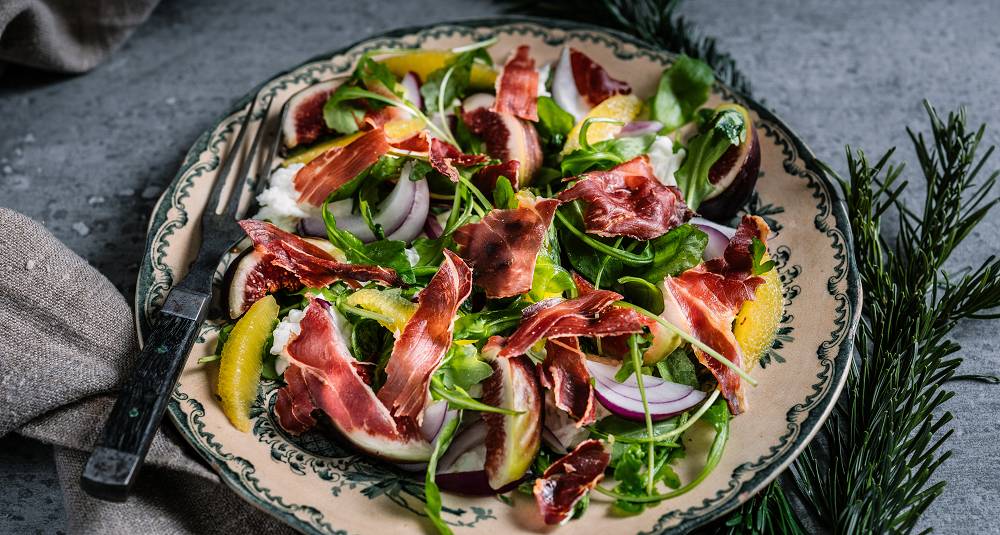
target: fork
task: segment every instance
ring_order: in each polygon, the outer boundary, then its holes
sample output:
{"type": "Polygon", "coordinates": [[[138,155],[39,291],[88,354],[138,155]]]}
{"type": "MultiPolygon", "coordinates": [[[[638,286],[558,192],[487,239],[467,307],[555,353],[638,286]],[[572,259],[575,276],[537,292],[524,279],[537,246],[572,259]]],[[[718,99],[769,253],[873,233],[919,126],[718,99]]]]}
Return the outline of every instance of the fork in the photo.
{"type": "MultiPolygon", "coordinates": [[[[239,174],[226,199],[222,197],[227,179],[240,155],[257,101],[256,96],[250,103],[239,132],[216,177],[201,220],[201,243],[199,251],[187,274],[169,293],[140,354],[110,413],[94,450],[86,463],[81,479],[81,486],[88,494],[101,499],[121,502],[126,500],[147,453],[184,364],[197,338],[211,301],[214,274],[222,256],[241,241],[244,235],[237,222],[244,214],[239,209],[252,163],[258,158],[273,97],[267,99],[262,120],[249,149],[237,170],[239,174]]],[[[278,145],[275,141],[256,177],[251,206],[269,171],[278,145]]]]}

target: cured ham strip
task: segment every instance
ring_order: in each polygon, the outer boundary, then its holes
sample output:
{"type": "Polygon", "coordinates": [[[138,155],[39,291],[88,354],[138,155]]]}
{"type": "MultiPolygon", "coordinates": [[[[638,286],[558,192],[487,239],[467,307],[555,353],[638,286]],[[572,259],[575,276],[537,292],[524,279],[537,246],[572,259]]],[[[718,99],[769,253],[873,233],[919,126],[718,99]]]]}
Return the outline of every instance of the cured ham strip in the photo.
{"type": "Polygon", "coordinates": [[[554,462],[545,471],[542,477],[535,481],[533,493],[540,512],[546,524],[555,525],[566,521],[571,514],[576,503],[581,499],[603,479],[604,472],[610,461],[610,455],[601,442],[592,438],[579,444],[573,451],[554,462]]]}
{"type": "Polygon", "coordinates": [[[338,430],[351,442],[362,449],[383,458],[402,461],[420,461],[429,458],[431,447],[411,420],[394,418],[360,376],[345,342],[336,328],[328,302],[314,298],[309,304],[301,321],[301,332],[284,348],[290,364],[285,373],[287,385],[279,391],[276,406],[279,424],[290,433],[297,434],[309,429],[316,421],[309,414],[316,408],[322,410],[338,430]]]}
{"type": "Polygon", "coordinates": [[[535,200],[521,195],[518,208],[508,210],[492,209],[480,222],[467,224],[457,229],[454,235],[461,256],[473,266],[476,284],[484,289],[489,298],[500,298],[520,295],[530,290],[536,259],[559,202],[554,199],[535,200]]]}
{"type": "Polygon", "coordinates": [[[455,317],[458,308],[470,294],[472,286],[472,271],[459,257],[450,251],[444,250],[445,258],[439,270],[418,296],[418,307],[403,329],[394,346],[386,368],[386,382],[379,391],[378,398],[398,417],[412,417],[419,422],[428,398],[428,385],[431,375],[442,361],[451,343],[455,317]]]}
{"type": "Polygon", "coordinates": [[[485,166],[476,172],[473,176],[473,182],[482,192],[487,193],[491,192],[495,190],[497,181],[501,176],[507,178],[511,183],[512,188],[516,191],[519,189],[519,178],[520,162],[516,160],[509,160],[499,164],[485,166]]]}
{"type": "Polygon", "coordinates": [[[632,91],[630,86],[625,82],[612,78],[606,70],[586,55],[578,50],[570,48],[570,62],[576,87],[579,93],[587,100],[591,107],[595,106],[606,99],[617,94],[628,94],[632,91]]]}
{"type": "Polygon", "coordinates": [[[295,189],[299,193],[298,202],[316,206],[320,206],[332,192],[336,190],[373,164],[391,149],[383,130],[378,127],[362,135],[346,146],[332,148],[311,161],[295,175],[293,182],[295,189]]]}
{"type": "MultiPolygon", "coordinates": [[[[676,307],[688,324],[680,326],[700,341],[718,352],[725,358],[743,369],[743,353],[733,333],[732,324],[743,303],[754,298],[756,288],[764,282],[762,278],[753,276],[749,270],[751,263],[748,246],[754,236],[765,242],[769,230],[765,222],[757,216],[744,216],[723,257],[702,264],[675,277],[668,277],[663,283],[669,294],[665,296],[666,306],[676,307]]],[[[699,349],[695,348],[695,354],[699,361],[711,371],[717,380],[720,390],[734,416],[746,411],[747,406],[740,378],[736,373],[699,349]]]]}
{"type": "Polygon", "coordinates": [[[460,178],[459,172],[456,166],[467,167],[477,165],[484,163],[489,159],[486,155],[474,154],[464,154],[459,149],[448,143],[435,138],[431,138],[429,148],[429,160],[432,167],[437,171],[445,175],[453,182],[458,182],[460,178]]]}
{"type": "Polygon", "coordinates": [[[649,240],[660,236],[691,218],[693,213],[686,205],[678,188],[664,185],[657,180],[647,155],[643,155],[606,171],[593,171],[574,178],[578,182],[560,194],[559,199],[566,202],[580,199],[587,204],[584,217],[587,232],[605,237],[626,236],[641,240],[649,240]]]}
{"type": "Polygon", "coordinates": [[[594,422],[596,418],[596,410],[594,390],[590,374],[585,364],[585,357],[579,346],[578,341],[574,336],[560,339],[549,339],[546,344],[546,358],[538,367],[541,384],[552,392],[555,406],[564,411],[577,420],[576,426],[581,427],[594,422]]]}
{"type": "Polygon", "coordinates": [[[510,357],[523,354],[537,341],[548,336],[551,329],[564,319],[573,316],[588,318],[596,317],[622,297],[617,293],[606,290],[597,290],[573,299],[553,298],[544,300],[523,309],[520,326],[505,340],[491,339],[491,342],[500,346],[498,357],[510,357]]]}
{"type": "Polygon", "coordinates": [[[538,121],[537,109],[538,87],[539,75],[535,68],[535,63],[529,54],[529,46],[521,45],[509,57],[496,81],[496,97],[490,110],[499,113],[509,113],[526,120],[533,121],[538,121]]]}
{"type": "Polygon", "coordinates": [[[322,287],[338,280],[349,280],[361,282],[373,281],[388,285],[397,285],[401,283],[397,273],[392,269],[384,267],[352,264],[338,262],[328,253],[322,249],[293,234],[282,230],[267,222],[256,220],[243,220],[238,223],[251,239],[257,252],[263,254],[270,263],[291,273],[305,286],[322,287]]]}

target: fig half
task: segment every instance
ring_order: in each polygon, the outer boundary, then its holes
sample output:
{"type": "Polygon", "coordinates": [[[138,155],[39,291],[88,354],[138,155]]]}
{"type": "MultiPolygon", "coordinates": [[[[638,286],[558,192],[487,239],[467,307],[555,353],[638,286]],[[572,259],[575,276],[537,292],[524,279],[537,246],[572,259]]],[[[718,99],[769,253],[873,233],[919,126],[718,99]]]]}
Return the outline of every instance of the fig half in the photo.
{"type": "MultiPolygon", "coordinates": [[[[302,283],[290,272],[280,267],[273,265],[265,255],[249,247],[230,263],[223,281],[223,286],[226,290],[225,301],[230,317],[236,319],[249,309],[251,305],[266,295],[280,290],[295,291],[302,287],[302,283]]],[[[344,259],[343,254],[327,240],[310,238],[303,239],[323,249],[340,261],[344,259]]]]}
{"type": "Polygon", "coordinates": [[[496,413],[482,413],[487,427],[485,468],[491,489],[501,489],[523,477],[531,465],[540,447],[541,437],[543,399],[533,363],[526,355],[509,358],[494,358],[490,363],[495,372],[483,383],[483,403],[518,412],[515,416],[496,413]]]}
{"type": "Polygon", "coordinates": [[[323,115],[323,107],[335,89],[341,84],[341,80],[331,80],[309,86],[292,96],[288,101],[282,119],[282,129],[284,144],[289,149],[301,145],[313,143],[321,137],[331,132],[325,122],[323,115]]]}
{"type": "Polygon", "coordinates": [[[473,133],[482,138],[486,146],[486,152],[492,157],[498,159],[502,162],[517,161],[517,177],[508,177],[512,182],[520,187],[527,185],[536,171],[541,167],[543,159],[540,142],[537,132],[532,124],[508,113],[497,113],[489,110],[494,98],[489,94],[474,94],[463,101],[463,119],[473,133]]]}
{"type": "Polygon", "coordinates": [[[743,116],[747,134],[743,142],[738,145],[731,146],[710,168],[708,178],[714,189],[702,202],[698,207],[698,212],[704,217],[714,220],[726,220],[732,218],[746,204],[753,192],[758,178],[760,166],[760,149],[756,130],[747,110],[743,107],[735,104],[723,104],[716,111],[731,109],[737,111],[743,116]]]}

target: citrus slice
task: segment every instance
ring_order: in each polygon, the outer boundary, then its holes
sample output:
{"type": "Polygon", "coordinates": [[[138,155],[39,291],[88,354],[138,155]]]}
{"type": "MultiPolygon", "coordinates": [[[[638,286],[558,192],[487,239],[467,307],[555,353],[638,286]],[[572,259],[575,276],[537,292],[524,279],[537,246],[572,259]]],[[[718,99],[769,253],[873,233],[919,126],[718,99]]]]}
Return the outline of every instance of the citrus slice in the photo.
{"type": "MultiPolygon", "coordinates": [[[[445,50],[422,50],[413,52],[407,52],[385,58],[381,61],[396,77],[401,77],[410,72],[414,72],[419,76],[421,81],[426,81],[431,73],[443,67],[456,55],[452,52],[445,50]]],[[[494,88],[497,72],[489,66],[479,63],[474,63],[470,75],[470,85],[472,89],[482,90],[494,88]]]]}
{"type": "Polygon", "coordinates": [[[273,296],[268,295],[253,304],[233,328],[222,350],[218,382],[218,394],[222,401],[223,412],[234,426],[242,432],[248,432],[251,426],[249,416],[251,406],[256,398],[259,385],[265,346],[274,328],[279,310],[279,306],[273,296]]]}
{"type": "Polygon", "coordinates": [[[580,148],[579,137],[581,126],[589,119],[609,119],[623,123],[591,123],[587,131],[587,141],[591,144],[613,138],[621,129],[623,125],[635,119],[639,114],[642,108],[642,101],[633,95],[615,95],[606,99],[595,107],[578,123],[574,127],[569,134],[562,152],[563,156],[580,148]]]}
{"type": "MultiPolygon", "coordinates": [[[[766,281],[756,289],[754,300],[745,302],[736,317],[734,327],[734,334],[744,354],[746,371],[751,370],[765,353],[770,349],[774,341],[784,313],[784,300],[781,281],[775,268],[760,276],[766,281]]],[[[766,253],[761,261],[766,262],[769,258],[766,253]]]]}
{"type": "Polygon", "coordinates": [[[406,298],[402,297],[398,289],[392,290],[379,290],[369,288],[359,290],[350,295],[345,301],[349,306],[359,307],[386,317],[391,321],[378,321],[381,325],[398,335],[404,327],[417,308],[416,304],[406,298]]]}
{"type": "Polygon", "coordinates": [[[384,132],[389,143],[394,143],[406,140],[415,135],[425,128],[426,124],[422,119],[414,118],[402,118],[390,120],[383,125],[384,132]]]}
{"type": "Polygon", "coordinates": [[[286,167],[297,163],[306,164],[325,152],[333,148],[345,146],[349,144],[362,135],[362,131],[351,134],[331,139],[312,146],[285,159],[282,165],[286,167]]]}

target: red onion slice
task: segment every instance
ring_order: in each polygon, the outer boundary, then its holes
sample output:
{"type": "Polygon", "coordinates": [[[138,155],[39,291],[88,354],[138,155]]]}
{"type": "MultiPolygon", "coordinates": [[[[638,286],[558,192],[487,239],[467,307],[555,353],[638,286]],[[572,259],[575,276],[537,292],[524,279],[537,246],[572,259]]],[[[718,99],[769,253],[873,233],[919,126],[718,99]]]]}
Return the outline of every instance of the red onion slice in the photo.
{"type": "Polygon", "coordinates": [[[562,109],[573,115],[577,122],[581,122],[591,108],[585,101],[577,88],[571,64],[569,47],[564,47],[560,57],[555,67],[552,85],[552,98],[562,109]]]}
{"type": "Polygon", "coordinates": [[[410,242],[420,234],[427,220],[430,206],[429,188],[426,179],[415,182],[415,189],[412,203],[404,220],[396,230],[387,235],[388,239],[410,242]]]}
{"type": "Polygon", "coordinates": [[[423,230],[427,237],[431,239],[436,239],[443,234],[443,228],[436,216],[432,214],[428,214],[426,218],[423,230]]]}
{"type": "MultiPolygon", "coordinates": [[[[635,421],[645,421],[645,413],[640,392],[634,375],[624,383],[619,383],[613,379],[617,370],[615,367],[587,360],[587,367],[595,378],[595,393],[601,404],[611,412],[623,418],[635,421]]],[[[688,386],[669,382],[659,378],[643,375],[643,383],[646,388],[647,403],[652,420],[663,420],[685,411],[696,405],[706,397],[705,393],[688,386]]]]}
{"type": "Polygon", "coordinates": [[[401,80],[401,84],[404,90],[403,96],[418,109],[423,109],[422,97],[420,91],[420,82],[417,74],[411,71],[406,74],[401,80]]]}
{"type": "Polygon", "coordinates": [[[458,433],[446,451],[441,457],[438,463],[438,474],[446,473],[452,470],[456,462],[460,457],[469,452],[478,446],[483,445],[486,437],[487,429],[484,421],[479,419],[458,433]]]}
{"type": "Polygon", "coordinates": [[[634,121],[627,124],[620,130],[616,137],[620,138],[625,137],[636,137],[652,133],[654,134],[660,131],[663,127],[661,122],[649,120],[651,121],[634,121]]]}
{"type": "Polygon", "coordinates": [[[735,234],[736,230],[732,228],[709,221],[705,219],[696,217],[689,221],[708,235],[708,243],[703,253],[703,259],[708,260],[722,257],[731,237],[735,234]]]}
{"type": "Polygon", "coordinates": [[[432,443],[436,440],[441,431],[448,422],[458,417],[459,411],[448,408],[448,403],[442,400],[430,404],[425,408],[423,416],[423,421],[421,425],[421,432],[425,439],[432,443]]]}

